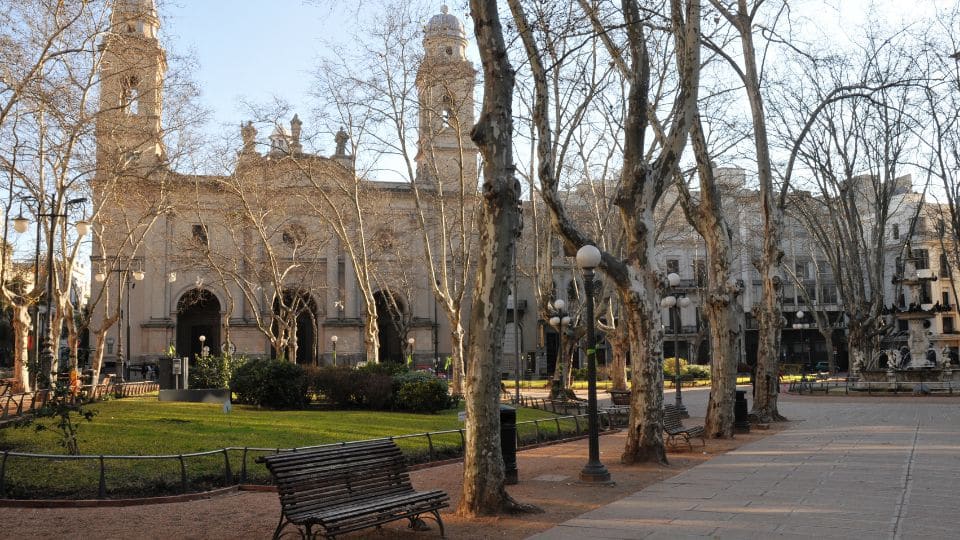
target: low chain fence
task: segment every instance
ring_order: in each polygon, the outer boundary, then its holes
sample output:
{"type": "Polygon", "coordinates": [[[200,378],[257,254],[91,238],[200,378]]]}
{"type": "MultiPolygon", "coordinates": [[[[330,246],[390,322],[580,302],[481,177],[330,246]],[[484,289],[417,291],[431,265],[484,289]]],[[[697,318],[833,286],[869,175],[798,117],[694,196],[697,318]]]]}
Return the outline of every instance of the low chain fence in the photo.
{"type": "MultiPolygon", "coordinates": [[[[4,450],[0,456],[0,498],[15,499],[107,499],[136,498],[200,492],[242,484],[270,484],[270,475],[264,466],[254,464],[257,457],[290,449],[243,447],[229,447],[215,450],[173,455],[81,455],[77,456],[23,453],[4,450]]],[[[420,433],[388,437],[400,446],[409,465],[459,458],[464,454],[465,432],[461,429],[420,433]]],[[[588,417],[582,414],[517,422],[517,448],[587,435],[588,417]]],[[[601,412],[598,416],[601,430],[613,429],[609,413],[601,412]]],[[[332,445],[327,444],[296,448],[300,450],[332,445]]]]}

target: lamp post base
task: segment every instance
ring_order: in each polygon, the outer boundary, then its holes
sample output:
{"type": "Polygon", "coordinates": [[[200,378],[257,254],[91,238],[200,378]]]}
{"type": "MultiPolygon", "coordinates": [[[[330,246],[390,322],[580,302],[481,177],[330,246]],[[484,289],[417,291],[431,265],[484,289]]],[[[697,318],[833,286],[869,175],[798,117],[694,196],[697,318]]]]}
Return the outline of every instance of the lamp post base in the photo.
{"type": "Polygon", "coordinates": [[[579,477],[579,482],[584,484],[603,485],[613,485],[614,483],[609,472],[603,464],[598,462],[599,463],[588,463],[581,471],[579,477]]]}
{"type": "Polygon", "coordinates": [[[682,418],[687,419],[691,417],[682,401],[678,401],[674,404],[679,413],[682,418]]]}

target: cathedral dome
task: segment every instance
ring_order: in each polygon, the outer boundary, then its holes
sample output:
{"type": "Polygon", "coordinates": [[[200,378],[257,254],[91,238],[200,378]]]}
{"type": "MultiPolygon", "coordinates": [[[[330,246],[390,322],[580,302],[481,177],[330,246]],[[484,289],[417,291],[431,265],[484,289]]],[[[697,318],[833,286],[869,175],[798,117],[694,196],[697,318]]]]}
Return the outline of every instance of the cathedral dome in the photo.
{"type": "Polygon", "coordinates": [[[448,7],[445,5],[441,7],[441,13],[433,16],[425,27],[425,35],[431,37],[447,37],[461,39],[466,39],[466,34],[462,22],[455,16],[448,13],[448,7]]]}

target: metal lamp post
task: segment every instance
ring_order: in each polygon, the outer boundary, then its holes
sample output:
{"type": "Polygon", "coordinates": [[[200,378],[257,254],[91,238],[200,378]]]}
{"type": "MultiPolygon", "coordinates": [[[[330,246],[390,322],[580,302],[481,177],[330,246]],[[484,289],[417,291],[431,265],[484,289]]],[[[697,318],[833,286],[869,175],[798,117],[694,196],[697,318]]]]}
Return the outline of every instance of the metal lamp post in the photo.
{"type": "Polygon", "coordinates": [[[338,335],[332,335],[330,339],[332,347],[332,363],[335,368],[337,364],[337,349],[338,335]]]}
{"type": "Polygon", "coordinates": [[[408,350],[408,354],[407,363],[408,367],[412,369],[414,367],[413,360],[413,356],[415,341],[415,337],[409,337],[407,340],[408,350]]]}
{"type": "Polygon", "coordinates": [[[564,310],[566,305],[563,299],[556,299],[552,304],[555,315],[549,321],[551,325],[558,329],[559,335],[559,342],[557,358],[557,364],[559,375],[559,392],[561,396],[565,395],[565,384],[564,353],[563,349],[564,333],[564,326],[569,326],[571,320],[564,310]]]}
{"type": "Polygon", "coordinates": [[[582,267],[586,299],[587,335],[586,349],[588,365],[588,461],[580,473],[580,482],[600,483],[610,482],[610,473],[600,461],[596,382],[597,377],[596,368],[596,347],[593,296],[593,289],[594,269],[600,264],[602,256],[599,250],[595,246],[587,244],[579,249],[576,257],[578,266],[582,267]]]}
{"type": "MultiPolygon", "coordinates": [[[[118,298],[121,297],[122,288],[127,287],[126,304],[126,310],[120,310],[121,324],[124,330],[127,353],[129,355],[131,351],[130,320],[130,298],[132,291],[135,287],[136,283],[145,279],[145,272],[141,269],[130,271],[129,268],[113,268],[110,272],[119,274],[118,283],[118,298]],[[128,273],[134,278],[131,282],[126,279],[128,273]]],[[[121,383],[125,382],[124,336],[118,336],[117,357],[117,372],[118,378],[121,383]]],[[[101,284],[106,280],[106,273],[102,270],[94,275],[94,279],[101,284]]],[[[118,334],[121,333],[118,326],[118,334]]]]}
{"type": "Polygon", "coordinates": [[[689,307],[692,303],[688,297],[682,296],[673,289],[679,286],[681,280],[678,274],[674,273],[670,273],[667,277],[671,290],[672,294],[665,297],[661,300],[661,307],[666,308],[671,319],[671,324],[674,328],[674,345],[673,349],[675,364],[675,373],[674,377],[675,389],[675,405],[683,418],[689,418],[689,415],[682,400],[682,386],[681,369],[679,355],[679,335],[681,323],[680,308],[684,308],[689,307]]]}
{"type": "Polygon", "coordinates": [[[794,329],[800,330],[801,336],[801,341],[807,354],[807,360],[805,364],[805,369],[810,366],[812,362],[810,354],[810,348],[807,343],[807,338],[806,333],[802,331],[809,328],[810,324],[802,322],[804,320],[806,313],[799,309],[796,313],[796,318],[797,322],[792,325],[794,329]]]}
{"type": "MultiPolygon", "coordinates": [[[[68,217],[68,210],[72,206],[84,203],[88,200],[84,197],[67,200],[58,199],[56,194],[50,194],[49,212],[43,212],[43,200],[30,196],[21,198],[25,200],[32,199],[37,202],[37,214],[38,220],[45,217],[51,219],[47,239],[47,270],[45,294],[47,319],[45,335],[43,341],[40,366],[41,380],[45,386],[50,387],[50,377],[55,353],[53,349],[54,333],[60,334],[53,327],[53,310],[52,306],[54,265],[53,264],[54,239],[58,219],[68,217]],[[64,210],[58,211],[62,204],[64,210]]],[[[30,221],[20,213],[13,221],[15,231],[22,233],[26,231],[30,221]]],[[[39,261],[40,225],[38,221],[35,259],[34,288],[38,277],[39,261]]],[[[90,224],[85,219],[81,219],[75,224],[78,235],[82,237],[88,233],[90,224]]],[[[36,331],[41,332],[41,328],[38,323],[36,331]]],[[[37,318],[39,324],[39,309],[37,318]]]]}

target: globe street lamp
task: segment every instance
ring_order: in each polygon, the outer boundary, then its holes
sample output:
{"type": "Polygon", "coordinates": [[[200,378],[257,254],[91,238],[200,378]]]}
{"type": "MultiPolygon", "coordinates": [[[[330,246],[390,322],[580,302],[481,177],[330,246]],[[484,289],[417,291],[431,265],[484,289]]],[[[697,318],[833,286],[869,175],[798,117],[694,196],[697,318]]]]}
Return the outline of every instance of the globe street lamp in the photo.
{"type": "Polygon", "coordinates": [[[571,320],[564,310],[566,305],[563,299],[556,299],[552,304],[555,315],[548,321],[552,326],[558,329],[559,335],[559,345],[557,357],[557,364],[559,375],[559,388],[552,397],[565,397],[565,383],[564,379],[565,375],[563,343],[564,339],[564,326],[569,327],[571,320]]]}
{"type": "Polygon", "coordinates": [[[580,473],[580,482],[601,482],[605,483],[610,481],[610,473],[600,461],[596,384],[597,375],[596,370],[596,347],[593,298],[594,290],[594,269],[600,264],[602,256],[598,248],[588,244],[579,249],[576,257],[577,263],[583,270],[583,275],[586,298],[587,337],[586,348],[588,367],[588,461],[580,473]]]}
{"type": "Polygon", "coordinates": [[[330,339],[332,347],[332,363],[335,368],[337,364],[337,353],[336,351],[338,339],[338,335],[332,335],[330,339]]]}
{"type": "Polygon", "coordinates": [[[689,414],[684,405],[682,399],[682,385],[681,370],[679,354],[679,336],[681,325],[680,309],[689,307],[692,303],[690,299],[674,290],[679,286],[681,280],[678,274],[674,273],[670,273],[667,277],[672,294],[665,297],[661,300],[661,307],[667,309],[673,329],[674,339],[674,345],[673,349],[675,366],[674,367],[675,373],[674,377],[675,389],[675,405],[683,418],[689,418],[689,414]]]}
{"type": "Polygon", "coordinates": [[[413,356],[415,341],[415,337],[409,337],[407,340],[408,349],[408,353],[407,364],[409,368],[413,369],[413,356]]]}

